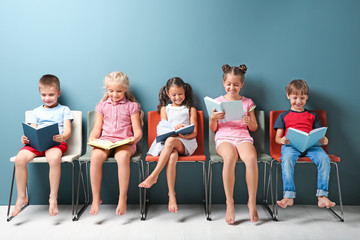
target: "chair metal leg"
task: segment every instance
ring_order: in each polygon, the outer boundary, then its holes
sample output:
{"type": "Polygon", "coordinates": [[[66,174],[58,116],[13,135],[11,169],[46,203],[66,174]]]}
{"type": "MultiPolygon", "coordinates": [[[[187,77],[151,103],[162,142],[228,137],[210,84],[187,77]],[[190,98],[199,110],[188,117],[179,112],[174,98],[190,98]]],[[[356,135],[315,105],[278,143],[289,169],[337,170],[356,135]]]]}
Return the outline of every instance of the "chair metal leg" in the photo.
{"type": "Polygon", "coordinates": [[[275,188],[275,194],[274,211],[274,215],[273,219],[274,221],[278,221],[278,208],[277,204],[278,198],[278,171],[279,163],[277,162],[275,163],[275,167],[276,173],[274,174],[276,174],[275,178],[276,180],[275,185],[276,183],[275,188]]]}
{"type": "MultiPolygon", "coordinates": [[[[272,219],[274,217],[273,212],[270,208],[268,204],[268,196],[271,179],[271,174],[272,176],[271,170],[271,164],[270,164],[267,162],[263,162],[264,164],[264,180],[263,197],[263,205],[265,208],[269,213],[272,219]],[[266,184],[267,173],[266,169],[267,164],[269,164],[270,166],[269,173],[268,184],[266,184]]],[[[271,196],[272,208],[273,206],[272,189],[271,187],[271,196]]]]}
{"type": "Polygon", "coordinates": [[[209,221],[213,220],[211,218],[212,199],[212,163],[213,162],[209,161],[208,174],[209,191],[209,192],[208,196],[209,194],[208,209],[208,213],[207,220],[209,221]]]}
{"type": "Polygon", "coordinates": [[[71,162],[72,166],[72,216],[74,219],[75,215],[75,206],[74,202],[75,188],[75,167],[73,162],[71,162]]]}
{"type": "Polygon", "coordinates": [[[204,193],[205,197],[204,195],[205,200],[204,198],[205,208],[205,214],[207,218],[208,216],[208,186],[206,173],[205,162],[200,162],[202,163],[203,173],[204,191],[205,189],[204,193]]]}
{"type": "Polygon", "coordinates": [[[329,208],[330,211],[342,222],[344,222],[344,214],[342,200],[341,192],[340,181],[339,177],[338,166],[336,162],[330,162],[335,166],[337,181],[338,188],[339,200],[341,216],[336,213],[333,209],[334,208],[329,208]]]}
{"type": "Polygon", "coordinates": [[[79,170],[78,185],[77,189],[76,206],[74,216],[72,220],[75,221],[79,220],[81,216],[88,206],[89,204],[89,194],[88,175],[88,166],[87,168],[88,163],[87,162],[83,163],[80,160],[79,162],[79,170]],[[80,193],[81,183],[82,183],[84,194],[85,201],[84,202],[83,206],[78,211],[79,201],[79,197],[80,193]],[[85,164],[86,168],[85,166],[86,184],[88,186],[85,186],[85,183],[84,178],[82,172],[82,165],[85,164]]]}
{"type": "MultiPolygon", "coordinates": [[[[143,189],[139,187],[139,197],[140,209],[140,213],[141,217],[140,218],[141,220],[145,220],[145,216],[144,212],[143,201],[144,200],[142,194],[143,189]]],[[[143,164],[141,158],[139,162],[138,161],[139,177],[139,184],[140,184],[143,178],[143,164]]]]}
{"type": "MultiPolygon", "coordinates": [[[[145,220],[146,218],[147,213],[148,209],[148,204],[149,200],[147,198],[147,189],[145,188],[143,188],[143,196],[144,194],[143,201],[143,219],[141,220],[145,220]]],[[[146,162],[145,172],[144,179],[146,179],[149,175],[149,162],[146,162]]]]}

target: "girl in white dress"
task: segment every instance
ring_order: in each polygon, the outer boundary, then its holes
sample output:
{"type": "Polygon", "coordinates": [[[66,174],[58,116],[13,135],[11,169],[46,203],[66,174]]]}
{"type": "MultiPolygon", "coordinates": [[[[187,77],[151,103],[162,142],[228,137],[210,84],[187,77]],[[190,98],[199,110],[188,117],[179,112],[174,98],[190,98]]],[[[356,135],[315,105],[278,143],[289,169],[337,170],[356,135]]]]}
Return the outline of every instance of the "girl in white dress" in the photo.
{"type": "Polygon", "coordinates": [[[158,111],[160,114],[161,119],[165,119],[169,121],[176,130],[191,124],[195,125],[193,133],[186,135],[179,134],[178,136],[172,136],[166,139],[165,142],[157,142],[154,140],[147,154],[155,156],[160,156],[156,167],[149,177],[139,184],[139,187],[149,188],[156,183],[161,170],[167,165],[166,172],[169,194],[168,192],[169,199],[168,210],[174,213],[178,212],[175,194],[176,162],[177,163],[179,155],[192,155],[197,147],[196,137],[197,133],[197,111],[192,105],[192,88],[188,83],[184,83],[182,79],[178,77],[175,77],[168,80],[166,85],[161,88],[159,95],[160,104],[158,106],[158,111]],[[170,99],[171,103],[168,103],[170,99]]]}

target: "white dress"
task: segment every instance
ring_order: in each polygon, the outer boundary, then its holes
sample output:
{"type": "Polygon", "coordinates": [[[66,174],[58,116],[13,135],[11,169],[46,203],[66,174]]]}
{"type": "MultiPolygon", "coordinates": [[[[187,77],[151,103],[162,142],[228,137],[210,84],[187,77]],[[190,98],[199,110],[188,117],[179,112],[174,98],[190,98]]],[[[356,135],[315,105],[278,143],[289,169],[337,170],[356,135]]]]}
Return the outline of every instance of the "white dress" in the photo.
{"type": "MultiPolygon", "coordinates": [[[[166,107],[167,120],[174,126],[181,123],[181,124],[190,125],[190,117],[189,110],[185,105],[178,107],[173,106],[169,103],[166,107]]],[[[183,144],[185,148],[185,155],[192,155],[195,151],[198,145],[197,146],[196,138],[191,139],[187,140],[189,139],[178,138],[183,144]]],[[[163,149],[164,145],[165,142],[156,142],[156,140],[154,140],[147,154],[155,156],[159,156],[162,149],[163,149]]]]}

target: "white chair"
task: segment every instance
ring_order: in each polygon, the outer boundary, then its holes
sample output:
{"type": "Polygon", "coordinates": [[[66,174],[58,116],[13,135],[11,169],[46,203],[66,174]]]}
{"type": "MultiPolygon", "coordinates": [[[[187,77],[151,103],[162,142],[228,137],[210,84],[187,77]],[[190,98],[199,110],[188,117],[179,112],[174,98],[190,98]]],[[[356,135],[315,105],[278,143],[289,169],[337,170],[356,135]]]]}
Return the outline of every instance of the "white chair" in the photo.
{"type": "MultiPolygon", "coordinates": [[[[82,111],[71,111],[74,118],[71,124],[72,130],[70,138],[66,141],[68,145],[68,149],[66,153],[61,157],[61,163],[68,163],[72,164],[72,214],[74,217],[74,165],[73,161],[77,159],[81,156],[82,148],[82,111]]],[[[14,181],[15,173],[15,164],[14,164],[12,180],[10,191],[10,194],[7,215],[7,221],[11,221],[14,217],[10,215],[11,202],[13,190],[14,181]]],[[[47,163],[46,157],[36,157],[29,163],[47,163]]],[[[25,111],[25,121],[28,121],[31,115],[32,111],[25,111]]],[[[15,162],[15,156],[10,158],[10,162],[15,162]]],[[[21,211],[25,209],[29,204],[22,207],[21,211]]],[[[26,188],[27,196],[28,194],[27,188],[26,188]]],[[[30,199],[28,195],[29,201],[30,202],[30,199]]]]}

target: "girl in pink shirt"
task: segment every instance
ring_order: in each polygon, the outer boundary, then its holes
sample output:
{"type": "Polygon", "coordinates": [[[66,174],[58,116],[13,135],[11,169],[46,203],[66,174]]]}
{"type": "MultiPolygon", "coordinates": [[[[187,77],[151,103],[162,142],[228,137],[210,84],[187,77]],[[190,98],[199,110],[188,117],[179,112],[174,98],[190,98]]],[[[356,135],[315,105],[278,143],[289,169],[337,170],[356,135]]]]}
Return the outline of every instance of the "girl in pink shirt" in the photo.
{"type": "Polygon", "coordinates": [[[142,119],[139,105],[129,90],[129,83],[128,78],[123,72],[111,72],[105,77],[104,82],[106,92],[101,102],[97,104],[95,121],[93,129],[90,134],[88,140],[89,142],[97,139],[108,140],[114,142],[127,139],[132,140],[128,144],[118,147],[113,151],[95,147],[91,153],[90,176],[93,200],[89,214],[96,215],[102,201],[100,197],[100,191],[102,176],[102,164],[112,153],[118,165],[119,195],[118,203],[115,214],[122,215],[126,213],[127,205],[127,192],[129,183],[130,171],[130,157],[136,153],[136,144],[142,137],[141,119],[142,119]]]}
{"type": "Polygon", "coordinates": [[[239,158],[245,163],[246,169],[246,179],[249,197],[248,201],[249,215],[251,222],[258,222],[258,215],[256,205],[256,196],[258,181],[257,155],[256,150],[253,144],[253,140],[248,131],[256,131],[258,127],[254,112],[255,106],[252,100],[239,94],[244,84],[245,73],[247,69],[246,65],[241,65],[238,67],[231,67],[228,65],[223,65],[223,84],[226,94],[215,99],[222,102],[231,101],[242,100],[245,115],[242,120],[234,121],[228,121],[224,123],[217,120],[224,119],[225,112],[216,112],[214,109],[210,118],[209,126],[212,131],[216,132],[215,139],[217,153],[224,159],[223,172],[223,181],[226,198],[226,222],[232,225],[235,221],[235,215],[233,194],[235,181],[235,165],[239,158]]]}

